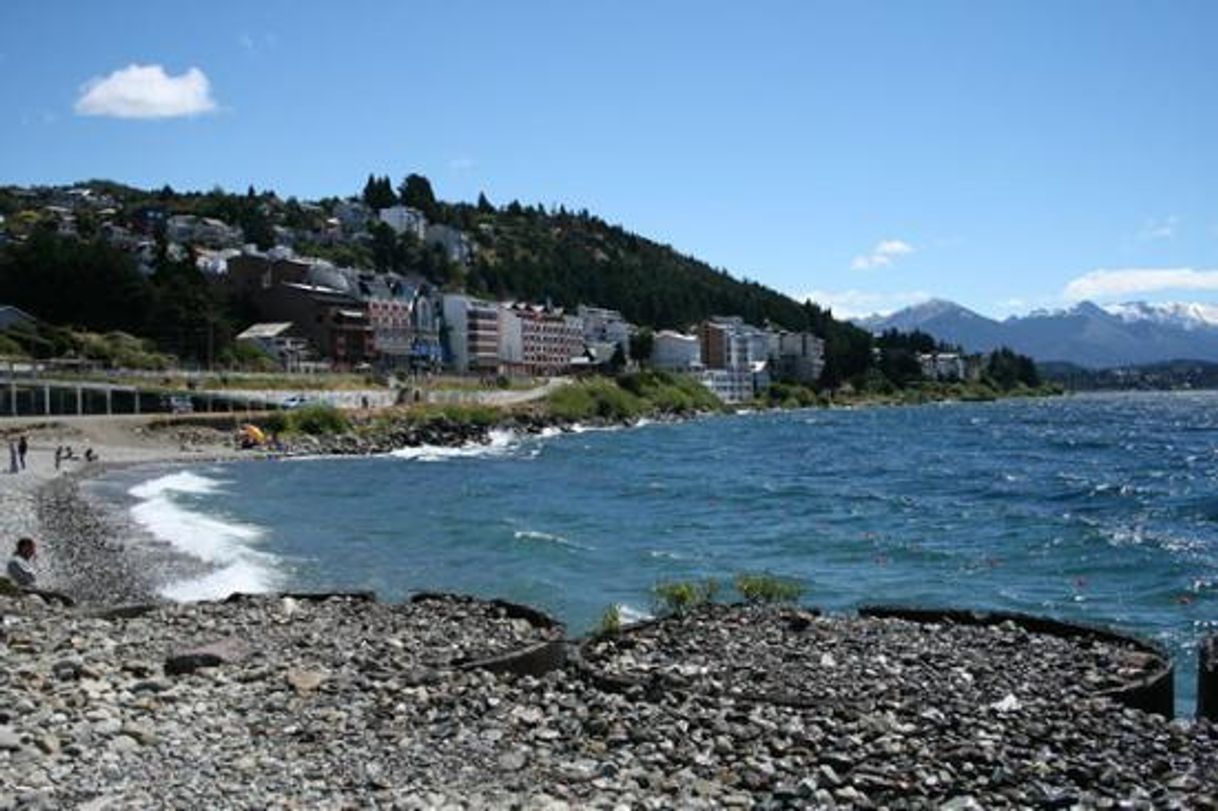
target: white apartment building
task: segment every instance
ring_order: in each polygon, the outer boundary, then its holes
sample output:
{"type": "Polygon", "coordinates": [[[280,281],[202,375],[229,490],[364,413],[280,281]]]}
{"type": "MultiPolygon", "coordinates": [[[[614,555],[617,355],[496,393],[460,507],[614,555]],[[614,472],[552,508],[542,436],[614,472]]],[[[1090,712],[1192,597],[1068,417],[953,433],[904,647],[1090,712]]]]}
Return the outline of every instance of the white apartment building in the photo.
{"type": "Polygon", "coordinates": [[[424,242],[427,235],[428,225],[425,217],[421,211],[407,206],[398,205],[379,210],[378,215],[379,220],[387,225],[397,234],[411,233],[418,242],[424,242]]]}
{"type": "Polygon", "coordinates": [[[776,369],[777,374],[781,377],[805,384],[815,383],[819,379],[824,367],[824,341],[810,332],[770,332],[770,358],[776,369]]]}
{"type": "Polygon", "coordinates": [[[702,364],[700,341],[698,337],[669,330],[662,330],[654,335],[651,356],[651,363],[656,368],[669,371],[688,371],[701,368],[702,364]]]}
{"type": "Polygon", "coordinates": [[[519,353],[519,366],[513,366],[512,370],[538,376],[558,375],[567,371],[575,358],[582,356],[584,349],[584,322],[580,317],[565,314],[561,309],[521,303],[502,304],[500,322],[504,325],[500,342],[501,356],[505,363],[516,363],[517,346],[519,353]]]}
{"type": "Polygon", "coordinates": [[[698,373],[697,378],[700,383],[727,404],[737,404],[751,400],[754,395],[754,372],[748,368],[738,368],[736,369],[706,369],[698,373]]]}
{"type": "Polygon", "coordinates": [[[770,338],[767,331],[746,323],[738,316],[716,316],[700,324],[698,329],[701,342],[702,360],[707,368],[734,369],[747,367],[759,362],[763,363],[769,358],[770,338]]]}
{"type": "Polygon", "coordinates": [[[442,306],[444,321],[447,328],[447,342],[448,360],[456,372],[499,372],[499,305],[464,295],[450,294],[443,297],[442,306]]]}
{"type": "Polygon", "coordinates": [[[620,347],[625,355],[629,353],[630,325],[617,310],[580,305],[577,310],[577,315],[583,322],[585,345],[614,344],[620,347]]]}

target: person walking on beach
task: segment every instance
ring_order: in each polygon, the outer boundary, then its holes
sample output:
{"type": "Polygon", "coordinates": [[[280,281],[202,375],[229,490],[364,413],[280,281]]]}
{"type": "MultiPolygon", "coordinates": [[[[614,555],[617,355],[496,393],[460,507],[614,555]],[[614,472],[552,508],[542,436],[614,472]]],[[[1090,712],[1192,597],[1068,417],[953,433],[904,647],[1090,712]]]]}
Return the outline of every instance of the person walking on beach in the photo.
{"type": "Polygon", "coordinates": [[[7,564],[7,576],[18,585],[24,588],[34,587],[37,578],[33,566],[33,562],[36,557],[36,546],[32,538],[24,537],[18,540],[14,554],[7,564]]]}
{"type": "Polygon", "coordinates": [[[28,451],[28,441],[26,435],[21,435],[18,442],[18,454],[20,467],[21,471],[25,469],[25,458],[28,451]]]}
{"type": "Polygon", "coordinates": [[[18,461],[18,453],[16,441],[10,438],[9,440],[10,462],[10,473],[15,474],[19,472],[18,461]]]}
{"type": "Polygon", "coordinates": [[[59,444],[56,448],[54,455],[54,468],[57,472],[60,469],[63,452],[63,446],[59,444]]]}

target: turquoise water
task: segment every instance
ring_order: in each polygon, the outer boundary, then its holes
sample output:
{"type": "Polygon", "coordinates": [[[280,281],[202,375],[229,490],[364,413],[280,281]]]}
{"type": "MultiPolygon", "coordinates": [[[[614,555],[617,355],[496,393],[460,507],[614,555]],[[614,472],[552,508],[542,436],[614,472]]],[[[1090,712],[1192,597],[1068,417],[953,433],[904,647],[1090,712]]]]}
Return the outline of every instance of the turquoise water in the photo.
{"type": "Polygon", "coordinates": [[[610,603],[641,613],[651,610],[650,587],[661,579],[715,577],[726,582],[739,571],[769,571],[797,577],[807,584],[806,602],[833,610],[874,602],[1002,608],[1114,625],[1162,641],[1178,655],[1180,710],[1191,711],[1194,673],[1190,647],[1218,621],[1218,394],[1185,393],[1090,396],[1026,401],[756,414],[529,438],[500,435],[489,449],[415,451],[390,457],[235,463],[180,471],[127,471],[100,485],[113,496],[126,492],[136,518],[155,534],[216,566],[207,578],[171,583],[165,593],[182,598],[216,597],[234,588],[373,589],[389,599],[427,588],[500,596],[546,608],[578,632],[592,627],[610,603]]]}

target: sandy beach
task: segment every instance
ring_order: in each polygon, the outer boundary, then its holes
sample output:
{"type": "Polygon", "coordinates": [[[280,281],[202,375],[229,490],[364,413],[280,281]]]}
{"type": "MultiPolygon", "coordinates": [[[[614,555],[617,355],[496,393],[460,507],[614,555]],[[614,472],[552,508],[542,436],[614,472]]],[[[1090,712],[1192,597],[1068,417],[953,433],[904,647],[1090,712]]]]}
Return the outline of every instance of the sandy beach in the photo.
{"type": "Polygon", "coordinates": [[[5,465],[0,473],[0,542],[7,557],[19,537],[33,537],[38,544],[38,587],[60,591],[86,603],[112,603],[154,596],[157,569],[176,556],[154,544],[141,544],[139,557],[124,553],[129,542],[139,532],[123,516],[84,496],[79,485],[85,479],[124,466],[234,458],[238,455],[226,430],[192,427],[152,429],[158,418],[125,416],[42,419],[5,419],[0,427],[5,441],[26,435],[29,445],[24,469],[12,474],[5,465]],[[60,446],[72,446],[74,457],[55,464],[55,451],[60,446]],[[84,462],[83,455],[91,447],[97,461],[84,462]]]}

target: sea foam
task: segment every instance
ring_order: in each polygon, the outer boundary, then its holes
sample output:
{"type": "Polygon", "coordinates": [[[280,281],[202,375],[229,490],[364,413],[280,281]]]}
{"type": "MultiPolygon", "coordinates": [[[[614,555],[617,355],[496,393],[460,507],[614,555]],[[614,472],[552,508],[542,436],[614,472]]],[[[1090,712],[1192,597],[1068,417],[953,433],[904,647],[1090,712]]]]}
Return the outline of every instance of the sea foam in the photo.
{"type": "Polygon", "coordinates": [[[162,597],[182,601],[222,598],[234,592],[265,592],[273,589],[277,581],[274,557],[252,547],[264,536],[261,528],[208,514],[180,503],[177,499],[184,495],[208,495],[222,492],[223,482],[184,470],[133,486],[128,492],[139,501],[130,510],[132,518],[156,538],[169,544],[179,552],[211,566],[212,570],[204,576],[171,582],[161,589],[162,597]]]}
{"type": "Polygon", "coordinates": [[[520,435],[513,431],[500,429],[494,429],[488,433],[489,443],[468,443],[457,447],[427,445],[401,448],[390,452],[390,456],[406,460],[422,462],[437,462],[460,458],[492,457],[510,455],[521,443],[520,435]]]}

